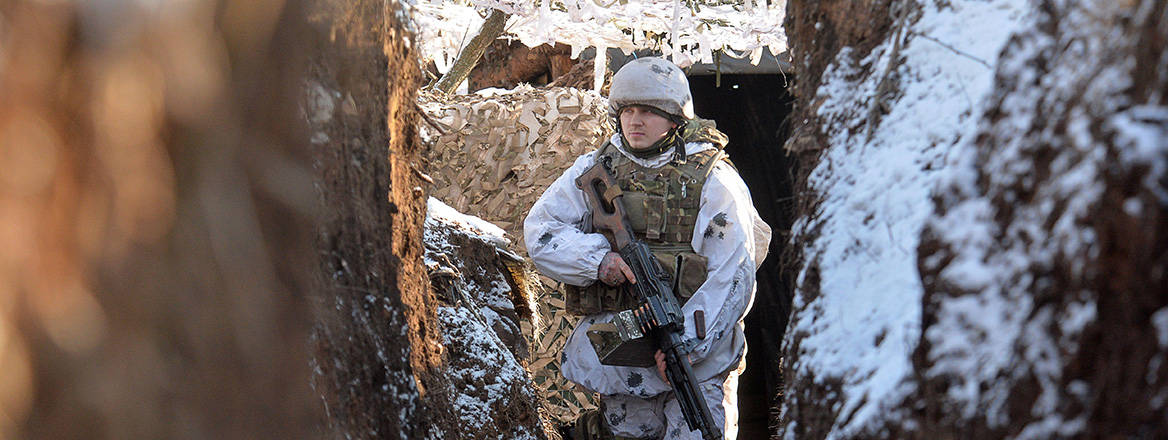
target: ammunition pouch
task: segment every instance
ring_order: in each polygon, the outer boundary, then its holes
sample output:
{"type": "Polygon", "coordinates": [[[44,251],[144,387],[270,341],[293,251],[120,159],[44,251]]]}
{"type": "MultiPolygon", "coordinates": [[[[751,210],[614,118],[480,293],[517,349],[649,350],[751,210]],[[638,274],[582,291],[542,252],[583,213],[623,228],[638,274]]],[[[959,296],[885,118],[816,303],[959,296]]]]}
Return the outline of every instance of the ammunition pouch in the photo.
{"type": "MultiPolygon", "coordinates": [[[[671,280],[674,284],[673,289],[679,301],[683,304],[688,301],[707,279],[707,258],[688,250],[660,250],[650,247],[665,271],[670,274],[671,280]]],[[[686,249],[689,247],[687,243],[686,249]]]]}
{"type": "Polygon", "coordinates": [[[638,305],[632,293],[622,286],[612,287],[598,281],[590,285],[582,287],[565,285],[565,310],[572,315],[589,315],[609,311],[618,311],[632,308],[638,305]]]}

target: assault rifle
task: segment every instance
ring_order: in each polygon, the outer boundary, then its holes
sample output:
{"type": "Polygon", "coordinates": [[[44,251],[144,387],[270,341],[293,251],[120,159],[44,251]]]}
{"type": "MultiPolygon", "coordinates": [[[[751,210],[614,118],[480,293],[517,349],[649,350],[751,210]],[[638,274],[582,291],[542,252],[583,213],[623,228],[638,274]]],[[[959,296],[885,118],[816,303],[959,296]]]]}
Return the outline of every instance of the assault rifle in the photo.
{"type": "Polygon", "coordinates": [[[630,286],[640,306],[634,312],[635,319],[641,328],[641,332],[652,337],[665,357],[667,378],[677,398],[684,417],[691,431],[699,430],[705,440],[719,440],[723,437],[717,429],[705,400],[699,389],[689,359],[682,351],[686,343],[684,336],[684,317],[670,282],[670,275],[664,271],[646,243],[636,239],[628,222],[620,188],[612,174],[609,161],[601,160],[575,180],[577,187],[583,190],[592,212],[592,226],[598,230],[607,230],[611,248],[617,250],[635,275],[636,282],[630,286]]]}

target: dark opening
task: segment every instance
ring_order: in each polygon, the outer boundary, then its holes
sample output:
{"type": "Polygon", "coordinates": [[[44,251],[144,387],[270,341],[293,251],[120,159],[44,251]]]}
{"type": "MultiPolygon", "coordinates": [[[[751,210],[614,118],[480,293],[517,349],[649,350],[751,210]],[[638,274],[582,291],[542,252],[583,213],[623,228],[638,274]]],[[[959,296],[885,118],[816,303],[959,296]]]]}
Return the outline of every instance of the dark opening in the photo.
{"type": "Polygon", "coordinates": [[[773,235],[769,255],[757,274],[758,285],[754,305],[745,322],[748,347],[747,367],[739,382],[740,438],[768,438],[769,411],[777,395],[781,379],[779,347],[789,316],[792,295],[793,279],[781,270],[779,260],[793,221],[794,203],[792,188],[795,161],[786,156],[782,147],[789,133],[788,116],[792,110],[793,100],[787,89],[791,75],[768,74],[746,75],[721,75],[720,87],[714,75],[691,76],[689,80],[695,103],[695,111],[699,117],[715,120],[719,129],[729,135],[728,153],[751,192],[754,203],[763,219],[772,227],[773,235]]]}

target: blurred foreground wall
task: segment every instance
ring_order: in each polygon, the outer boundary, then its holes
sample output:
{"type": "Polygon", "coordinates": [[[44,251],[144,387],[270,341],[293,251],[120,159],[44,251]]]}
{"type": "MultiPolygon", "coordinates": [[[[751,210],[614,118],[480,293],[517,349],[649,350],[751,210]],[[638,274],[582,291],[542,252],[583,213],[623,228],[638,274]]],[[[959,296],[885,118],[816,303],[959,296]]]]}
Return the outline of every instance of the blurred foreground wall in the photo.
{"type": "Polygon", "coordinates": [[[301,82],[298,2],[284,0],[140,2],[114,0],[99,2],[8,1],[0,4],[0,438],[297,438],[319,436],[322,416],[308,381],[309,292],[314,281],[314,215],[317,202],[306,134],[299,130],[298,95],[301,82]]]}

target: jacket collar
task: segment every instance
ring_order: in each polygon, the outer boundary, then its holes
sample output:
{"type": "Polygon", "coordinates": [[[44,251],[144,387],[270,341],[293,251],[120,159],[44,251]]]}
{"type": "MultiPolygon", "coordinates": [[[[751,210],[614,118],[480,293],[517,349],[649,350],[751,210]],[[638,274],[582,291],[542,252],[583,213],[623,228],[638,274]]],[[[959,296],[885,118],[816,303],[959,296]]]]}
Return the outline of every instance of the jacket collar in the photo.
{"type": "MultiPolygon", "coordinates": [[[[658,168],[667,164],[671,161],[674,153],[671,149],[658,155],[644,159],[638,158],[626,150],[622,144],[619,134],[613,134],[610,138],[610,143],[624,156],[635,163],[643,167],[650,168],[658,168]]],[[[691,155],[715,147],[711,142],[690,142],[685,145],[686,154],[691,155]]]]}

